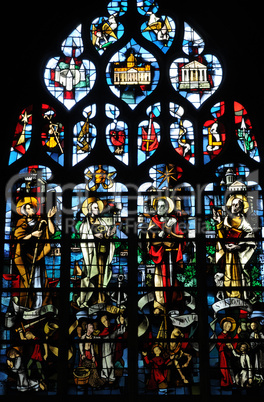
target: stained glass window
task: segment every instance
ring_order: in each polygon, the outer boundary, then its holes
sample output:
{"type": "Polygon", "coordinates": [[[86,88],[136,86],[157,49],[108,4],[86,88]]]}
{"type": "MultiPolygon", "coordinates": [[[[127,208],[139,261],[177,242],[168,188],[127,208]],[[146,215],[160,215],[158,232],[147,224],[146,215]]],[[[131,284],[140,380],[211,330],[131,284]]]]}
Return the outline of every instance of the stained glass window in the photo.
{"type": "Polygon", "coordinates": [[[131,400],[159,399],[163,396],[202,401],[216,397],[232,399],[236,396],[264,398],[264,253],[263,180],[262,175],[263,143],[254,110],[241,94],[233,94],[228,76],[228,54],[199,25],[172,4],[153,0],[117,0],[90,4],[69,26],[61,25],[46,54],[41,55],[40,72],[32,97],[25,96],[13,114],[13,123],[5,134],[8,139],[3,160],[4,199],[1,212],[2,232],[0,298],[1,303],[0,354],[0,395],[10,397],[23,395],[100,399],[131,400]]]}

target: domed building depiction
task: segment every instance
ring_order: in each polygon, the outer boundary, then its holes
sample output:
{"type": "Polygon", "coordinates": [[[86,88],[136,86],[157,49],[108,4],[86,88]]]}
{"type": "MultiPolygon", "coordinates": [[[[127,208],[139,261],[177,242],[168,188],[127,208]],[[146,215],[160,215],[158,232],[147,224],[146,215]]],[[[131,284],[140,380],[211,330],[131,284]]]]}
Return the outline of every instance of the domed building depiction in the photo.
{"type": "Polygon", "coordinates": [[[29,11],[22,16],[20,9],[12,9],[12,17],[2,52],[5,63],[5,105],[2,153],[2,195],[0,199],[1,276],[0,287],[1,314],[0,331],[0,399],[20,398],[50,400],[66,398],[96,401],[150,401],[168,400],[205,401],[262,400],[264,395],[264,268],[263,163],[264,149],[261,108],[262,81],[252,81],[256,74],[255,61],[262,44],[260,16],[252,3],[228,13],[225,4],[211,3],[209,8],[164,0],[101,0],[69,8],[54,4],[50,7],[29,6],[29,11]]]}
{"type": "Polygon", "coordinates": [[[125,64],[118,62],[114,63],[114,85],[147,85],[151,84],[151,65],[148,63],[144,63],[144,65],[139,67],[137,64],[137,59],[131,51],[129,56],[126,61],[126,63],[124,66],[120,66],[120,64],[125,64]]]}

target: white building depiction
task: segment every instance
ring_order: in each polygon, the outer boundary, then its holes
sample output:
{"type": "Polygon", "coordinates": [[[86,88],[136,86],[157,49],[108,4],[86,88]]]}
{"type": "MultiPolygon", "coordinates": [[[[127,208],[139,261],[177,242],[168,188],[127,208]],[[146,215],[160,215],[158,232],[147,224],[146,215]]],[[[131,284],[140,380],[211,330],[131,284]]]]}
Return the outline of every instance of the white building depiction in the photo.
{"type": "Polygon", "coordinates": [[[58,82],[65,87],[67,91],[71,91],[75,85],[76,85],[82,81],[85,81],[86,77],[85,70],[83,63],[81,64],[79,69],[76,69],[75,63],[73,57],[70,62],[70,67],[62,70],[61,71],[58,65],[57,66],[55,70],[55,81],[58,82]]]}
{"type": "Polygon", "coordinates": [[[210,88],[210,84],[208,80],[207,73],[207,66],[195,60],[195,61],[190,62],[182,67],[181,69],[181,73],[182,79],[179,83],[179,88],[180,90],[187,89],[208,89],[210,88]]]}

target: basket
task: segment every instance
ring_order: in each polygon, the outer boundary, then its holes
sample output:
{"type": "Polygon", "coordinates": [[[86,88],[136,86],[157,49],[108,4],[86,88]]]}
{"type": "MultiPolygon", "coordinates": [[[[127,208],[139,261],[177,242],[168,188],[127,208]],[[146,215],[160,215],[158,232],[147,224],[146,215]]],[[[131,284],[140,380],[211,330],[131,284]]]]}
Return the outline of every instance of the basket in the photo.
{"type": "Polygon", "coordinates": [[[73,370],[74,381],[77,386],[78,385],[83,385],[88,383],[90,374],[90,370],[84,367],[78,367],[73,370]]]}

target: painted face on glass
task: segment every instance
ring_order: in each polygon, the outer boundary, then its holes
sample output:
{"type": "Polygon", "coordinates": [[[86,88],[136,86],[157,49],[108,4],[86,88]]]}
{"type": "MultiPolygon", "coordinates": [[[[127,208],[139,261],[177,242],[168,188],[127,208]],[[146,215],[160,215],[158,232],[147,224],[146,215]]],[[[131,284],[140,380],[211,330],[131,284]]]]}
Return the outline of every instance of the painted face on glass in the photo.
{"type": "Polygon", "coordinates": [[[31,206],[33,205],[27,204],[25,207],[25,211],[28,217],[30,218],[34,216],[35,215],[35,211],[33,207],[31,206]]]}
{"type": "Polygon", "coordinates": [[[106,327],[109,327],[110,323],[108,318],[105,314],[105,316],[102,316],[101,320],[102,324],[106,327]]]}
{"type": "Polygon", "coordinates": [[[94,216],[98,216],[99,214],[99,208],[97,203],[93,203],[91,207],[91,215],[94,216]]]}
{"type": "Polygon", "coordinates": [[[157,205],[157,210],[156,208],[157,214],[157,215],[162,216],[166,214],[168,210],[168,206],[166,202],[167,201],[162,200],[158,200],[157,205]]]}
{"type": "Polygon", "coordinates": [[[242,212],[243,208],[243,203],[240,199],[236,198],[232,201],[231,208],[231,213],[233,214],[237,214],[242,212]]]}
{"type": "Polygon", "coordinates": [[[92,332],[93,334],[94,328],[93,324],[89,323],[87,326],[87,335],[90,335],[92,332]]]}
{"type": "Polygon", "coordinates": [[[232,326],[231,322],[227,321],[226,320],[223,324],[223,331],[228,332],[230,331],[232,326]]]}

